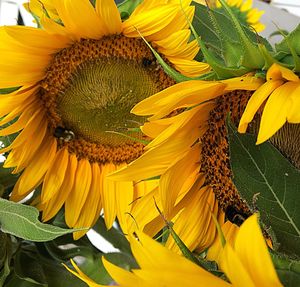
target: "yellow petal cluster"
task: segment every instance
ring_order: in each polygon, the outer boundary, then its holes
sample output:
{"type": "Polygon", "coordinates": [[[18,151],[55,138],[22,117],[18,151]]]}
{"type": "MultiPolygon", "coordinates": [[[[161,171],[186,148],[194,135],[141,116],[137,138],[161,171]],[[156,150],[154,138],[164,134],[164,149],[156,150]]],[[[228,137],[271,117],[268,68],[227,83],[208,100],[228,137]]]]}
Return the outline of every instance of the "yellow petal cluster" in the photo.
{"type": "MultiPolygon", "coordinates": [[[[193,250],[197,248],[204,251],[213,241],[216,234],[216,227],[211,215],[213,215],[220,220],[221,225],[224,221],[224,214],[218,207],[218,203],[210,186],[204,186],[205,174],[200,172],[201,138],[208,127],[209,112],[215,107],[214,99],[228,92],[236,89],[247,90],[255,90],[264,82],[250,75],[244,77],[240,77],[223,81],[189,81],[176,84],[146,99],[135,106],[131,112],[141,115],[152,115],[142,128],[142,132],[154,139],[146,146],[144,154],[138,159],[129,164],[126,168],[120,170],[109,177],[115,180],[133,180],[137,181],[160,176],[156,202],[159,202],[159,207],[166,218],[174,223],[174,229],[188,247],[193,250]],[[182,108],[187,108],[184,112],[170,116],[172,112],[182,108]]],[[[167,242],[167,246],[178,251],[177,247],[172,240],[167,242]]],[[[154,206],[153,199],[148,206],[154,206]]]]}
{"type": "Polygon", "coordinates": [[[300,123],[300,80],[297,75],[287,68],[275,63],[268,69],[266,77],[267,81],[259,88],[255,92],[250,99],[240,121],[238,131],[242,133],[246,132],[249,123],[253,120],[254,116],[258,111],[262,113],[260,126],[257,140],[257,144],[263,143],[276,133],[286,122],[293,123],[300,123]]]}
{"type": "MultiPolygon", "coordinates": [[[[213,275],[185,258],[174,253],[168,249],[141,232],[137,232],[137,237],[131,236],[130,238],[131,250],[140,268],[127,271],[110,263],[103,258],[103,262],[105,267],[117,284],[121,287],[128,287],[137,286],[144,287],[157,286],[161,287],[218,286],[254,287],[257,286],[282,286],[279,280],[275,270],[264,239],[258,223],[258,217],[256,213],[245,221],[237,233],[233,246],[228,242],[224,245],[220,260],[220,267],[230,282],[227,282],[213,275]]],[[[100,287],[103,286],[94,282],[81,272],[74,262],[72,262],[77,272],[68,268],[72,273],[84,281],[91,287],[100,287]]]]}

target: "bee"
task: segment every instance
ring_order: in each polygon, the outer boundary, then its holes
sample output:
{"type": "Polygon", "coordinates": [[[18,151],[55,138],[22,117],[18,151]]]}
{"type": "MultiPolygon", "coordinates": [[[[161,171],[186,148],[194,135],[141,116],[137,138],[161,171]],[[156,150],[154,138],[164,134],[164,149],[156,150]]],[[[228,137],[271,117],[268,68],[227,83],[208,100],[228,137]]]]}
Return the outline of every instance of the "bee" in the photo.
{"type": "Polygon", "coordinates": [[[59,126],[55,128],[54,132],[54,136],[60,140],[64,142],[68,142],[73,140],[74,138],[75,140],[75,135],[73,131],[69,130],[66,129],[60,126],[59,126]]]}
{"type": "Polygon", "coordinates": [[[243,212],[239,210],[238,210],[233,206],[228,206],[226,209],[225,213],[228,220],[233,223],[239,226],[250,216],[247,215],[243,212]]]}
{"type": "Polygon", "coordinates": [[[145,57],[142,59],[142,63],[143,67],[146,67],[144,68],[150,67],[153,63],[154,62],[150,59],[145,57]]]}

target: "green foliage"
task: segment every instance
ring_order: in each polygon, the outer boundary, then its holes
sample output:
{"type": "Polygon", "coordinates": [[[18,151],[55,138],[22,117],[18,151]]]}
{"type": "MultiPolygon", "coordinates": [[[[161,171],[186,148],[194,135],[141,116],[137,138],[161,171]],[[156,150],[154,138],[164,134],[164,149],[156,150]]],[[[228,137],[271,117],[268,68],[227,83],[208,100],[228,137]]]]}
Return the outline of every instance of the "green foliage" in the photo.
{"type": "Polygon", "coordinates": [[[56,262],[43,256],[34,246],[28,247],[24,246],[17,253],[15,257],[15,263],[12,272],[7,279],[5,283],[4,287],[14,287],[18,286],[35,287],[62,287],[69,286],[80,287],[84,287],[87,285],[79,279],[74,276],[68,271],[64,268],[60,262],[56,262]]]}
{"type": "Polygon", "coordinates": [[[278,53],[284,53],[285,57],[281,59],[283,63],[288,65],[290,68],[294,68],[295,72],[300,72],[300,25],[298,25],[291,33],[287,34],[283,32],[282,31],[282,35],[284,38],[281,42],[275,45],[276,49],[278,53]]]}
{"type": "Polygon", "coordinates": [[[41,223],[38,219],[39,213],[37,209],[33,207],[17,203],[12,202],[4,199],[0,199],[0,222],[2,231],[24,239],[34,241],[48,241],[68,233],[75,232],[71,229],[65,229],[47,224],[41,223]]]}
{"type": "Polygon", "coordinates": [[[281,34],[285,37],[284,38],[280,43],[275,44],[276,50],[284,52],[288,54],[290,53],[290,45],[294,48],[297,54],[300,55],[300,23],[293,31],[287,34],[285,33],[281,34]]]}
{"type": "Polygon", "coordinates": [[[292,166],[290,162],[282,156],[280,152],[267,142],[257,146],[255,144],[256,139],[253,135],[247,134],[243,135],[239,134],[233,126],[229,124],[228,126],[230,149],[230,158],[233,174],[233,180],[241,196],[251,205],[255,201],[255,206],[261,214],[261,219],[265,226],[271,228],[274,233],[279,244],[279,251],[294,256],[300,256],[300,172],[292,166]]]}
{"type": "Polygon", "coordinates": [[[276,270],[279,277],[281,281],[284,285],[286,287],[294,287],[299,286],[300,278],[300,261],[293,260],[285,256],[280,255],[275,253],[276,252],[271,252],[271,256],[276,270]]]}
{"type": "Polygon", "coordinates": [[[265,61],[264,56],[258,48],[258,45],[263,45],[271,53],[272,49],[271,45],[263,38],[254,33],[248,26],[241,24],[234,11],[223,2],[224,8],[216,10],[211,10],[204,6],[197,3],[194,3],[196,9],[194,19],[192,25],[196,32],[196,34],[200,36],[199,44],[205,61],[209,63],[220,79],[237,76],[240,76],[255,69],[262,69],[265,65],[265,61]]]}
{"type": "Polygon", "coordinates": [[[4,233],[0,231],[0,278],[0,286],[4,286],[3,285],[6,279],[10,273],[10,266],[9,266],[11,259],[13,251],[13,249],[9,236],[4,233]]]}
{"type": "Polygon", "coordinates": [[[143,0],[126,0],[119,4],[118,3],[118,8],[122,19],[125,20],[130,16],[135,9],[143,0]]]}

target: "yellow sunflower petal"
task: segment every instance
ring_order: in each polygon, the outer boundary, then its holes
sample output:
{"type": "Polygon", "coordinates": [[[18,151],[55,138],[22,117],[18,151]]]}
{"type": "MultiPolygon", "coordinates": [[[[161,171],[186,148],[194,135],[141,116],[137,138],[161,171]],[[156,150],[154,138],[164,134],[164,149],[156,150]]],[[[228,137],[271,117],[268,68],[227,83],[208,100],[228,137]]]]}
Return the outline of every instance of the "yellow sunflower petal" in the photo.
{"type": "MultiPolygon", "coordinates": [[[[202,129],[206,122],[209,116],[209,113],[214,105],[214,103],[207,103],[190,110],[185,111],[182,113],[174,117],[174,123],[164,130],[164,132],[160,134],[148,144],[145,148],[146,151],[159,146],[165,142],[174,140],[176,138],[185,137],[189,137],[189,142],[195,143],[199,137],[202,133],[202,129]]],[[[190,149],[190,146],[185,146],[187,147],[182,149],[182,153],[184,153],[186,148],[190,149]]]]}
{"type": "Polygon", "coordinates": [[[70,0],[53,0],[59,16],[62,21],[64,25],[69,31],[69,32],[77,37],[77,39],[86,38],[97,39],[106,34],[105,25],[104,27],[103,22],[96,12],[89,0],[74,1],[70,0]]]}
{"type": "Polygon", "coordinates": [[[172,58],[178,57],[176,58],[190,59],[194,59],[194,58],[197,54],[199,50],[199,47],[196,41],[196,40],[193,41],[180,46],[177,46],[177,49],[161,49],[160,47],[159,51],[165,55],[171,62],[172,58]]]}
{"type": "Polygon", "coordinates": [[[67,168],[68,162],[68,151],[65,147],[57,152],[56,156],[52,164],[49,168],[44,179],[43,186],[43,190],[41,196],[41,200],[42,202],[46,202],[58,192],[64,180],[65,174],[67,168]]]}
{"type": "Polygon", "coordinates": [[[298,82],[300,78],[289,69],[279,65],[280,64],[275,63],[268,69],[266,77],[268,81],[273,80],[285,79],[285,80],[298,82]]]}
{"type": "Polygon", "coordinates": [[[90,188],[92,176],[91,171],[91,165],[87,159],[81,159],[78,163],[74,184],[71,192],[66,200],[65,205],[65,217],[67,225],[71,227],[75,226],[76,223],[80,215],[85,202],[88,196],[90,188]]]}
{"type": "Polygon", "coordinates": [[[240,90],[256,90],[264,83],[263,79],[254,77],[255,76],[244,76],[240,77],[237,77],[221,81],[221,82],[226,84],[227,85],[225,90],[227,91],[240,90]]]}
{"type": "Polygon", "coordinates": [[[263,113],[261,119],[259,131],[257,139],[257,145],[267,140],[273,135],[283,126],[286,121],[289,110],[290,111],[292,102],[289,99],[290,96],[299,84],[294,82],[288,82],[283,85],[277,88],[270,96],[264,108],[263,113]]]}
{"type": "Polygon", "coordinates": [[[199,168],[198,164],[196,160],[200,153],[199,146],[195,145],[191,150],[187,152],[184,156],[173,165],[169,167],[165,173],[161,176],[160,181],[159,188],[163,209],[164,214],[168,220],[177,199],[177,198],[180,193],[186,193],[192,186],[195,182],[198,176],[199,168]],[[177,177],[179,173],[181,176],[177,177]]]}
{"type": "MultiPolygon", "coordinates": [[[[137,232],[137,234],[139,241],[132,237],[130,238],[131,248],[134,255],[142,271],[152,270],[152,271],[156,270],[156,273],[160,273],[164,274],[164,272],[173,270],[172,274],[186,274],[186,276],[180,276],[177,278],[184,278],[189,280],[184,280],[184,286],[195,286],[196,282],[210,286],[231,286],[227,283],[211,274],[185,258],[174,253],[153,240],[141,232],[137,232]],[[193,280],[190,280],[192,276],[193,280]]],[[[171,279],[175,276],[169,277],[160,276],[160,280],[157,281],[176,283],[175,284],[170,286],[182,286],[183,281],[178,281],[178,284],[171,279]]],[[[142,277],[147,278],[141,274],[142,277]]]]}
{"type": "Polygon", "coordinates": [[[152,138],[154,138],[160,134],[174,122],[172,119],[173,118],[166,118],[158,120],[155,121],[147,122],[142,126],[140,127],[142,132],[146,135],[152,138]]]}
{"type": "MultiPolygon", "coordinates": [[[[253,281],[255,286],[282,286],[279,280],[271,259],[270,255],[268,251],[266,243],[258,224],[258,218],[257,214],[254,214],[244,222],[241,226],[236,238],[235,244],[234,248],[242,263],[245,267],[250,275],[253,281]]],[[[234,267],[234,264],[231,265],[234,267]]]]}
{"type": "Polygon", "coordinates": [[[1,88],[6,88],[15,87],[23,85],[31,85],[43,79],[44,75],[44,70],[49,63],[51,57],[39,56],[29,55],[25,53],[20,53],[12,51],[4,53],[0,51],[0,84],[1,88]],[[18,69],[18,73],[14,72],[18,69]]]}
{"type": "MultiPolygon", "coordinates": [[[[202,251],[212,244],[216,234],[216,226],[212,218],[212,213],[215,217],[218,215],[213,213],[217,211],[214,207],[218,205],[213,192],[207,187],[200,189],[200,187],[194,195],[192,199],[184,209],[178,216],[175,221],[173,228],[176,233],[189,249],[194,250],[197,246],[197,249],[202,251]]],[[[181,252],[178,246],[172,237],[169,237],[167,241],[166,246],[170,249],[176,252],[181,252]]]]}
{"type": "MultiPolygon", "coordinates": [[[[46,135],[48,127],[47,123],[43,117],[42,117],[40,121],[36,131],[38,131],[37,133],[33,133],[33,134],[34,135],[29,138],[26,139],[30,141],[30,145],[25,148],[24,149],[23,145],[17,147],[21,152],[19,156],[18,155],[18,160],[17,164],[15,164],[16,168],[14,169],[13,173],[18,173],[22,171],[31,161],[36,155],[36,153],[38,149],[41,145],[46,135]]],[[[9,166],[7,162],[9,158],[5,161],[5,166],[9,166]]]]}
{"type": "Polygon", "coordinates": [[[130,180],[126,182],[117,182],[116,190],[115,192],[117,200],[116,208],[117,214],[118,219],[122,227],[122,222],[124,222],[127,220],[128,214],[131,210],[133,202],[133,195],[134,197],[133,190],[133,184],[130,180]]]}
{"type": "MultiPolygon", "coordinates": [[[[129,234],[133,233],[137,230],[143,230],[148,223],[153,221],[153,219],[157,218],[159,214],[157,209],[155,203],[160,207],[160,200],[158,196],[158,187],[148,192],[148,194],[139,197],[133,202],[133,206],[131,212],[125,215],[121,226],[124,233],[129,234]]],[[[160,217],[160,223],[155,225],[159,231],[163,226],[163,221],[160,217]]],[[[146,233],[153,236],[157,233],[154,232],[146,233]]]]}
{"type": "Polygon", "coordinates": [[[257,24],[253,24],[253,28],[258,32],[260,32],[264,30],[265,30],[266,26],[264,24],[260,23],[255,23],[257,24]]]}
{"type": "Polygon", "coordinates": [[[138,277],[134,276],[134,274],[115,265],[106,260],[103,256],[102,258],[102,261],[106,269],[113,278],[120,286],[125,286],[123,287],[129,286],[127,287],[134,286],[143,286],[140,279],[138,277]]]}
{"type": "Polygon", "coordinates": [[[39,184],[49,167],[56,154],[56,146],[57,148],[56,140],[52,138],[46,138],[41,146],[37,152],[36,156],[33,159],[24,171],[17,182],[15,186],[11,196],[11,200],[14,200],[14,196],[15,194],[20,196],[28,194],[30,192],[39,184]]]}
{"type": "Polygon", "coordinates": [[[59,24],[52,19],[46,16],[47,15],[42,15],[40,19],[41,24],[46,31],[51,34],[57,34],[65,36],[69,38],[70,39],[75,40],[75,38],[74,36],[69,34],[67,29],[63,26],[59,24]]]}
{"type": "MultiPolygon", "coordinates": [[[[54,34],[50,34],[45,31],[41,29],[31,27],[23,26],[5,26],[3,29],[14,41],[19,43],[19,45],[35,50],[42,54],[51,54],[67,46],[70,41],[68,37],[65,37],[61,35],[54,34]]],[[[5,44],[6,40],[1,46],[5,44]]]]}
{"type": "Polygon", "coordinates": [[[26,3],[23,4],[24,8],[30,13],[32,13],[40,18],[41,16],[45,14],[56,21],[60,20],[59,19],[57,12],[51,1],[52,0],[43,0],[43,2],[39,0],[30,0],[30,2],[26,3]]]}
{"type": "MultiPolygon", "coordinates": [[[[32,106],[28,106],[30,107],[26,107],[26,108],[20,116],[17,121],[13,123],[7,127],[0,130],[0,136],[4,136],[12,134],[17,132],[24,128],[27,124],[30,119],[34,113],[34,110],[32,106]]],[[[1,100],[0,98],[0,102],[1,104],[1,100]]]]}
{"type": "Polygon", "coordinates": [[[101,182],[102,186],[101,191],[103,202],[104,219],[106,224],[107,228],[111,228],[113,223],[114,222],[117,211],[116,202],[116,196],[115,192],[117,183],[108,178],[108,175],[116,170],[116,166],[113,164],[107,164],[102,166],[101,175],[101,182]]]}
{"type": "Polygon", "coordinates": [[[300,83],[294,90],[290,96],[291,103],[290,105],[291,109],[288,112],[287,120],[291,123],[300,123],[300,95],[299,97],[300,91],[300,83]]]}
{"type": "Polygon", "coordinates": [[[251,97],[242,116],[239,124],[238,131],[241,133],[245,133],[247,129],[249,123],[252,121],[255,114],[264,101],[268,98],[271,93],[277,88],[282,85],[283,81],[281,80],[273,80],[267,82],[260,87],[251,97]]]}
{"type": "Polygon", "coordinates": [[[182,154],[182,147],[185,148],[193,144],[194,142],[194,138],[190,138],[186,135],[176,138],[172,141],[164,142],[159,148],[155,148],[147,151],[140,157],[125,168],[123,168],[109,176],[113,180],[132,180],[136,181],[157,176],[161,174],[174,162],[175,162],[176,158],[182,154]]]}
{"type": "MultiPolygon", "coordinates": [[[[84,205],[82,209],[83,210],[82,214],[74,226],[76,228],[80,228],[84,227],[89,228],[93,226],[98,218],[99,218],[102,207],[101,194],[100,190],[101,186],[101,172],[98,163],[94,163],[91,165],[92,169],[92,179],[90,191],[88,196],[88,200],[86,200],[84,205]]],[[[76,240],[83,236],[89,230],[84,230],[82,231],[78,231],[73,234],[74,239],[76,240]]]]}
{"type": "Polygon", "coordinates": [[[186,45],[187,42],[190,37],[191,33],[192,32],[188,29],[182,29],[184,30],[180,30],[169,35],[169,36],[158,41],[154,41],[155,44],[163,48],[159,49],[162,51],[173,51],[177,49],[181,46],[186,45]]]}
{"type": "Polygon", "coordinates": [[[252,7],[253,1],[251,0],[247,0],[243,1],[243,2],[240,7],[240,9],[243,13],[243,11],[247,11],[251,9],[252,7]]]}
{"type": "Polygon", "coordinates": [[[261,17],[261,16],[266,12],[262,11],[257,10],[259,9],[253,8],[252,9],[248,11],[247,16],[247,22],[249,23],[253,23],[255,27],[256,26],[258,22],[261,17]]]}
{"type": "Polygon", "coordinates": [[[72,154],[70,156],[69,154],[68,166],[66,171],[64,180],[60,188],[59,192],[56,193],[49,201],[44,204],[43,213],[43,221],[47,221],[54,217],[61,208],[65,202],[67,198],[73,187],[74,181],[76,174],[78,163],[76,156],[77,155],[72,154]]]}
{"type": "MultiPolygon", "coordinates": [[[[188,19],[191,23],[194,13],[194,6],[190,6],[185,8],[186,9],[181,10],[180,6],[176,5],[177,7],[177,13],[173,19],[170,23],[165,23],[165,26],[163,26],[156,32],[149,35],[147,35],[147,40],[151,41],[155,41],[163,39],[167,37],[171,34],[176,32],[179,30],[186,29],[190,26],[189,25],[188,19]]],[[[160,47],[158,47],[159,52],[160,51],[160,47]]]]}
{"type": "Polygon", "coordinates": [[[171,63],[175,65],[177,70],[187,77],[194,78],[202,74],[207,72],[211,69],[209,65],[209,64],[202,62],[194,61],[196,60],[183,59],[175,57],[168,57],[168,59],[171,63]]]}
{"type": "Polygon", "coordinates": [[[14,119],[27,109],[32,106],[38,106],[37,102],[35,98],[37,87],[31,86],[23,86],[15,92],[11,93],[7,95],[1,95],[0,98],[0,118],[1,116],[0,124],[1,126],[7,123],[8,123],[14,119]]]}
{"type": "Polygon", "coordinates": [[[64,264],[63,265],[67,270],[77,277],[83,281],[88,284],[89,287],[104,287],[106,286],[102,285],[96,283],[88,277],[80,270],[72,259],[71,258],[71,262],[73,266],[75,269],[75,271],[70,268],[64,264]]]}
{"type": "Polygon", "coordinates": [[[38,107],[38,105],[36,99],[29,94],[29,98],[24,100],[23,96],[22,98],[21,98],[17,95],[0,98],[0,104],[4,106],[0,106],[0,116],[4,117],[0,120],[0,126],[4,125],[15,119],[17,117],[24,113],[33,107],[38,107]]]}
{"type": "Polygon", "coordinates": [[[222,94],[226,85],[222,83],[215,82],[199,81],[187,81],[185,82],[179,83],[164,90],[152,96],[147,98],[139,103],[132,109],[132,113],[139,115],[149,115],[154,114],[155,116],[151,117],[151,121],[152,120],[163,117],[167,115],[173,110],[177,108],[184,107],[194,106],[195,105],[214,98],[222,94]],[[185,93],[182,92],[184,89],[185,93]]]}
{"type": "Polygon", "coordinates": [[[133,16],[135,15],[151,9],[158,5],[165,4],[165,1],[163,0],[145,0],[147,1],[142,1],[136,8],[132,13],[131,16],[133,16]]]}
{"type": "Polygon", "coordinates": [[[122,30],[125,36],[130,37],[140,37],[140,33],[145,37],[146,37],[155,33],[159,31],[164,27],[170,23],[175,17],[177,13],[177,5],[162,5],[149,10],[135,15],[130,17],[122,23],[122,30]]]}
{"type": "MultiPolygon", "coordinates": [[[[220,260],[223,250],[223,248],[221,242],[220,236],[218,235],[215,239],[214,243],[209,247],[206,258],[211,261],[215,261],[219,264],[220,264],[220,260]]],[[[233,246],[239,227],[229,221],[226,221],[221,227],[222,231],[227,243],[231,244],[233,246]]]]}
{"type": "MultiPolygon", "coordinates": [[[[47,124],[44,120],[42,115],[37,115],[39,116],[34,118],[34,123],[37,122],[36,130],[33,130],[33,136],[30,137],[31,145],[26,148],[21,144],[17,147],[13,147],[14,143],[6,149],[12,149],[4,163],[3,167],[7,168],[12,167],[16,167],[13,173],[18,173],[23,170],[25,166],[27,166],[35,155],[35,153],[40,146],[41,143],[44,139],[47,129],[47,124]]],[[[33,124],[26,128],[34,128],[33,124]]],[[[28,140],[24,137],[24,141],[28,140]]]]}
{"type": "Polygon", "coordinates": [[[240,259],[237,255],[232,248],[230,244],[226,244],[225,248],[221,256],[220,264],[221,268],[225,273],[228,278],[233,285],[234,286],[252,287],[261,286],[259,285],[255,285],[254,283],[240,259]]]}
{"type": "Polygon", "coordinates": [[[5,152],[3,151],[7,149],[9,150],[16,147],[20,146],[30,139],[35,132],[38,133],[38,129],[41,125],[41,121],[43,120],[44,115],[39,108],[38,108],[27,123],[25,127],[19,135],[18,135],[10,146],[6,148],[1,150],[1,152],[5,152]]]}
{"type": "Polygon", "coordinates": [[[121,28],[122,22],[120,16],[120,14],[114,1],[112,0],[96,0],[96,10],[99,15],[103,21],[109,34],[117,34],[122,32],[121,28]]]}

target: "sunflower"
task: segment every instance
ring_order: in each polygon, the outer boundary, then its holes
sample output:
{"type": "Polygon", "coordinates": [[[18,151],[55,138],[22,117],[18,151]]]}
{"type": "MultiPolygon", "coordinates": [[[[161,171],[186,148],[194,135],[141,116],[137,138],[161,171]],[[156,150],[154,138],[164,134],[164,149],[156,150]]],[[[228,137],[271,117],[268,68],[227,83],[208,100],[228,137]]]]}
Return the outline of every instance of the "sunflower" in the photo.
{"type": "MultiPolygon", "coordinates": [[[[145,148],[145,152],[142,156],[114,174],[109,177],[115,180],[140,180],[160,176],[158,195],[164,216],[169,220],[174,222],[174,230],[191,250],[197,249],[201,252],[212,243],[215,237],[216,228],[213,216],[219,219],[220,225],[224,224],[224,213],[231,222],[238,225],[252,213],[249,207],[241,198],[232,181],[228,146],[226,122],[227,115],[231,112],[232,120],[237,124],[247,103],[253,92],[263,84],[263,80],[250,75],[221,81],[199,81],[193,80],[176,84],[144,100],[135,106],[132,112],[139,115],[152,115],[142,127],[142,131],[149,137],[153,139],[145,148]],[[189,208],[193,201],[197,202],[198,197],[202,199],[200,208],[189,208]],[[205,238],[205,242],[199,242],[200,238],[205,238]],[[190,200],[185,202],[186,197],[190,200]],[[189,225],[194,227],[189,229],[189,225]]],[[[173,243],[167,241],[167,246],[178,250],[173,243]]]]}
{"type": "MultiPolygon", "coordinates": [[[[260,11],[256,8],[252,8],[253,1],[251,0],[226,0],[226,2],[233,10],[240,20],[244,23],[246,23],[254,29],[255,31],[260,32],[264,30],[266,26],[259,21],[261,17],[264,13],[264,11],[260,11]]],[[[217,10],[222,10],[222,6],[218,0],[193,0],[196,2],[204,5],[208,4],[210,8],[217,10]]]]}
{"type": "MultiPolygon", "coordinates": [[[[208,70],[208,65],[193,60],[199,49],[195,41],[189,42],[190,32],[186,17],[192,19],[194,10],[189,1],[156,1],[146,0],[136,8],[127,20],[122,21],[116,5],[113,0],[97,0],[94,7],[89,0],[39,1],[27,2],[27,9],[34,12],[42,28],[37,28],[14,26],[0,28],[1,41],[0,46],[0,88],[19,87],[15,92],[1,96],[1,126],[12,123],[0,131],[1,137],[20,132],[11,144],[0,152],[10,152],[4,164],[7,168],[14,167],[13,174],[22,172],[11,194],[11,200],[19,201],[41,185],[40,196],[34,201],[42,212],[43,221],[49,221],[64,205],[66,222],[69,227],[90,227],[95,223],[103,207],[107,228],[111,227],[116,215],[121,216],[132,207],[128,204],[153,189],[153,182],[137,184],[130,182],[116,183],[107,179],[106,175],[124,166],[141,155],[144,147],[143,135],[137,131],[144,119],[128,112],[137,102],[175,83],[163,70],[144,41],[140,37],[140,33],[161,54],[170,65],[187,76],[196,76],[208,70]]],[[[82,236],[85,231],[74,233],[75,238],[82,236]]]]}
{"type": "MultiPolygon", "coordinates": [[[[223,248],[220,264],[220,268],[226,275],[230,283],[210,273],[188,260],[174,253],[142,233],[137,233],[139,241],[134,237],[130,238],[131,249],[140,269],[135,269],[130,272],[114,265],[104,258],[102,259],[105,267],[118,285],[123,287],[132,286],[150,287],[151,286],[170,286],[174,287],[189,286],[275,286],[283,286],[280,281],[274,267],[258,223],[257,214],[254,214],[243,223],[236,236],[233,245],[227,242],[223,248]]],[[[76,276],[85,282],[91,287],[101,287],[102,285],[96,283],[86,276],[72,260],[72,263],[76,271],[66,268],[76,276]]]]}

